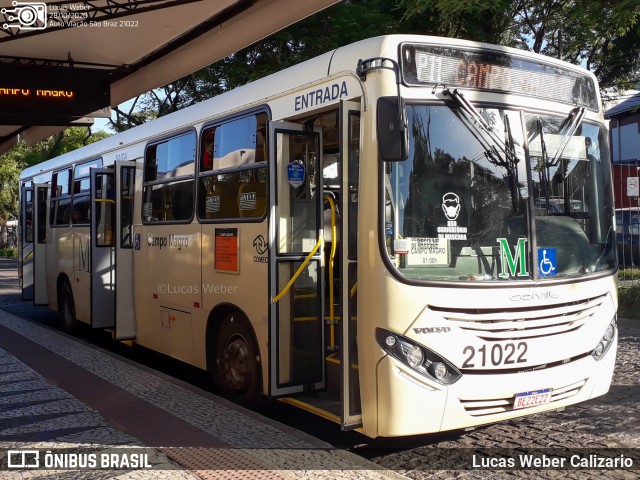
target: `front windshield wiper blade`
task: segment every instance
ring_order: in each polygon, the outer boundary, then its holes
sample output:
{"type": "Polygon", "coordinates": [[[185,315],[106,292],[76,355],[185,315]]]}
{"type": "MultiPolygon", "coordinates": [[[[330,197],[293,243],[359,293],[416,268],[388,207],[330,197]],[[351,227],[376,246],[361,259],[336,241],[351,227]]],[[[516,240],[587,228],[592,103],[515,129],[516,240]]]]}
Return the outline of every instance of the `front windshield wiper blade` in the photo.
{"type": "Polygon", "coordinates": [[[562,140],[553,157],[550,161],[548,165],[556,167],[568,143],[575,133],[582,121],[586,110],[584,106],[580,106],[573,109],[567,118],[561,124],[566,126],[566,130],[561,134],[563,135],[562,140]]]}
{"type": "Polygon", "coordinates": [[[550,165],[548,161],[548,155],[544,138],[544,131],[542,121],[539,117],[537,122],[539,139],[540,139],[541,148],[542,170],[543,179],[542,184],[545,201],[545,210],[549,211],[549,193],[548,188],[550,173],[549,169],[550,165]]]}
{"type": "Polygon", "coordinates": [[[514,212],[520,213],[520,198],[518,193],[519,183],[517,166],[519,162],[508,116],[504,116],[504,126],[503,139],[499,134],[482,116],[476,108],[455,88],[452,92],[443,84],[443,94],[448,96],[459,106],[459,110],[467,115],[458,115],[468,127],[485,149],[485,156],[489,162],[506,170],[511,191],[512,207],[514,212]],[[478,135],[476,135],[473,131],[474,129],[478,135]]]}
{"type": "Polygon", "coordinates": [[[517,164],[519,160],[510,146],[515,146],[511,134],[510,128],[507,126],[505,132],[506,139],[501,139],[495,128],[491,127],[474,106],[456,89],[452,91],[443,85],[442,93],[448,96],[469,116],[472,121],[470,123],[474,126],[480,125],[481,129],[489,138],[491,144],[487,149],[489,154],[497,154],[498,149],[504,154],[504,158],[510,166],[517,164]]]}

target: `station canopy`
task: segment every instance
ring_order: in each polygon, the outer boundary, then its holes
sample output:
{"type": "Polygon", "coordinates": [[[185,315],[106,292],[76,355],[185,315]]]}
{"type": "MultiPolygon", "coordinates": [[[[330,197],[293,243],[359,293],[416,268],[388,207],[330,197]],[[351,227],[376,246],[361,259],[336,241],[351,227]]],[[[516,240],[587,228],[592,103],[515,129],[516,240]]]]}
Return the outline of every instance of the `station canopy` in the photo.
{"type": "Polygon", "coordinates": [[[176,80],[262,39],[281,29],[339,1],[332,0],[66,0],[51,2],[0,0],[0,154],[17,144],[19,134],[31,145],[71,125],[88,122],[87,117],[108,116],[110,108],[143,93],[176,80]]]}

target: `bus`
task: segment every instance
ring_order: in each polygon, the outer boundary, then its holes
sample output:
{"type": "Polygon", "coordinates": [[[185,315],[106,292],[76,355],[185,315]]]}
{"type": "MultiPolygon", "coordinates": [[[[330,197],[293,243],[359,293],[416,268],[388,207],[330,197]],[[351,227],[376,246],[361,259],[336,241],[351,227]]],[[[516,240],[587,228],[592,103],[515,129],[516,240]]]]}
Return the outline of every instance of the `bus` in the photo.
{"type": "Polygon", "coordinates": [[[187,108],[26,169],[21,176],[20,276],[23,299],[58,310],[66,331],[84,323],[209,372],[223,394],[251,406],[266,397],[286,402],[373,437],[402,436],[468,428],[564,407],[607,393],[611,382],[617,348],[616,250],[610,157],[597,80],[587,70],[555,59],[490,44],[426,36],[390,35],[354,43],[187,108]]]}

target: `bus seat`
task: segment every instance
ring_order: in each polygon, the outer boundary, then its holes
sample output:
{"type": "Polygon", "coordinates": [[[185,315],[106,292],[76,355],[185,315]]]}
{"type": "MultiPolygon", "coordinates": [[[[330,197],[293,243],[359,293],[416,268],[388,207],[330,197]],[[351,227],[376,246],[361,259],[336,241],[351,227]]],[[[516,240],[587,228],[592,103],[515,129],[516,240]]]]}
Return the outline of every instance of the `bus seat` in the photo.
{"type": "Polygon", "coordinates": [[[238,198],[239,216],[242,218],[258,218],[263,216],[266,207],[267,195],[266,183],[260,182],[251,182],[247,183],[241,183],[238,192],[238,198]]]}

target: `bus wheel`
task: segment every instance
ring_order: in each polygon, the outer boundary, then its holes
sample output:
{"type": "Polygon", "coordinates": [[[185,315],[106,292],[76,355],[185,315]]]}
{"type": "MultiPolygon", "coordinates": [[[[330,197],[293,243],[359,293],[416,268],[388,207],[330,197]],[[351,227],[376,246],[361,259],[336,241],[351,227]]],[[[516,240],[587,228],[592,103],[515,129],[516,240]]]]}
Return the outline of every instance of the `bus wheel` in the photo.
{"type": "Polygon", "coordinates": [[[75,331],[77,327],[77,322],[73,294],[69,284],[66,280],[62,286],[59,303],[59,314],[63,330],[69,333],[71,333],[75,331]]]}
{"type": "Polygon", "coordinates": [[[216,361],[217,371],[217,382],[224,394],[233,400],[247,405],[256,406],[261,398],[261,375],[258,349],[251,330],[245,321],[236,313],[231,313],[223,321],[218,334],[217,355],[216,361]]]}

